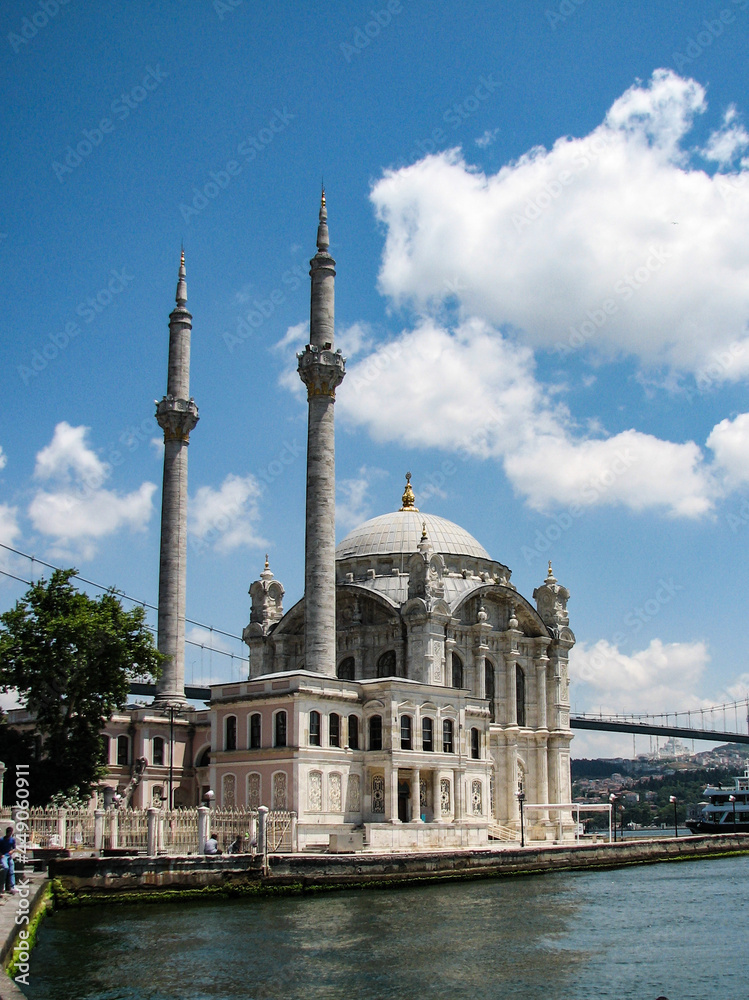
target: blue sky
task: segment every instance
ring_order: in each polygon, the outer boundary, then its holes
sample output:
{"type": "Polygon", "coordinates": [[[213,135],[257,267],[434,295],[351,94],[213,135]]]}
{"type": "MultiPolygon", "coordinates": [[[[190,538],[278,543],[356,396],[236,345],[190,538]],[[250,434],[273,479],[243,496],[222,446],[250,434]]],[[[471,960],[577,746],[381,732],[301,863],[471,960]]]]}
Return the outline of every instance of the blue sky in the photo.
{"type": "MultiPolygon", "coordinates": [[[[23,1],[0,13],[3,137],[0,195],[0,256],[3,296],[0,540],[154,604],[157,596],[161,458],[152,402],[166,391],[167,316],[173,306],[180,242],[184,241],[193,324],[192,391],[202,415],[190,447],[189,617],[237,635],[249,619],[248,585],[261,572],[265,550],[291,604],[302,594],[305,409],[293,353],[306,339],[309,258],[313,251],[321,176],[327,189],[332,252],[337,260],[337,338],[349,361],[336,406],[339,538],[358,522],[397,507],[408,469],[421,507],[462,524],[513,571],[513,581],[527,597],[544,578],[547,558],[571,593],[573,703],[578,710],[675,711],[745,696],[749,679],[741,625],[749,518],[749,338],[749,141],[746,100],[749,0],[618,5],[586,2],[305,4],[115,2],[105,5],[23,1]]],[[[189,676],[236,677],[239,661],[188,647],[189,676]]],[[[631,749],[629,738],[578,737],[578,754],[631,749]]],[[[4,577],[0,605],[8,608],[25,588],[4,577]]],[[[28,562],[5,554],[1,568],[28,579],[28,562]]],[[[241,644],[210,634],[207,641],[241,654],[241,644]]]]}

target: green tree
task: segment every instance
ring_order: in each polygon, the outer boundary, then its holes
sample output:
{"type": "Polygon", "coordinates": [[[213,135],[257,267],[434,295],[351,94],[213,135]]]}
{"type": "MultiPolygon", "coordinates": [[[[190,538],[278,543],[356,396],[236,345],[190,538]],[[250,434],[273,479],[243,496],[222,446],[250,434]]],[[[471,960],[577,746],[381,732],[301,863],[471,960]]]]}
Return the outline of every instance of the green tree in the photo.
{"type": "Polygon", "coordinates": [[[55,793],[68,792],[88,798],[106,771],[102,728],[111,715],[126,703],[130,680],[152,681],[158,677],[162,660],[145,625],[144,608],[124,609],[113,590],[94,599],[76,589],[72,582],[77,570],[55,570],[49,581],[34,583],[13,609],[0,615],[0,690],[15,690],[25,708],[34,716],[37,739],[37,753],[43,765],[32,769],[34,801],[45,802],[55,793]]]}

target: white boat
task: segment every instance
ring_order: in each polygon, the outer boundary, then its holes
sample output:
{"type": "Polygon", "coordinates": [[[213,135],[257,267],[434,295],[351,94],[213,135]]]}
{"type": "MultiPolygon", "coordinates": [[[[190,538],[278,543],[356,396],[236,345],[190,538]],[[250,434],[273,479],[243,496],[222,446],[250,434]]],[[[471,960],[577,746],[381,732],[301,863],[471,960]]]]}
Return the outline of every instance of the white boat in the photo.
{"type": "Polygon", "coordinates": [[[706,786],[704,793],[706,799],[699,819],[686,821],[686,826],[694,833],[718,833],[749,832],[749,765],[747,765],[744,774],[733,778],[734,786],[706,786]]]}

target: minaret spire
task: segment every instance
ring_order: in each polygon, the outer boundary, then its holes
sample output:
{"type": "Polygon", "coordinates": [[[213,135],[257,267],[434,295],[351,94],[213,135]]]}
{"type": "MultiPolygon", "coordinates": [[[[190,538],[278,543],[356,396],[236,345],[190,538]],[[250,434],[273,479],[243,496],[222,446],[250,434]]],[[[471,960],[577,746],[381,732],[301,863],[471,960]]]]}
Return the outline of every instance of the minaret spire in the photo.
{"type": "Polygon", "coordinates": [[[192,317],[186,307],[187,293],[184,249],[182,247],[176,295],[176,305],[169,318],[169,351],[167,393],[156,406],[156,420],[164,432],[164,462],[162,496],[158,626],[158,649],[167,656],[154,702],[161,707],[184,705],[186,579],[187,525],[187,450],[190,432],[198,421],[198,408],[189,394],[190,348],[192,317]]]}
{"type": "Polygon", "coordinates": [[[335,390],[345,376],[345,361],[340,352],[334,350],[334,294],[335,262],[328,252],[329,240],[325,192],[323,187],[320,207],[316,254],[310,262],[311,292],[310,321],[310,341],[298,358],[298,372],[308,391],[308,425],[305,558],[305,669],[336,676],[335,593],[335,450],[334,417],[335,390]]]}

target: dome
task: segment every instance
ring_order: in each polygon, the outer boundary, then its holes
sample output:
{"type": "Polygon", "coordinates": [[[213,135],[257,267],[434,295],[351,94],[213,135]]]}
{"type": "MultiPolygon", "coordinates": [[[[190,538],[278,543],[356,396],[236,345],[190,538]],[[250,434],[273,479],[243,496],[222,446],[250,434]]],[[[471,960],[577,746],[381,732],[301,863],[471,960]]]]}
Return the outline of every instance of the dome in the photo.
{"type": "Polygon", "coordinates": [[[373,518],[351,531],[336,547],[336,560],[378,555],[409,555],[416,552],[422,536],[422,524],[426,525],[427,534],[435,552],[445,555],[460,555],[490,560],[490,556],[479,542],[462,527],[446,519],[412,509],[393,512],[373,518]]]}

